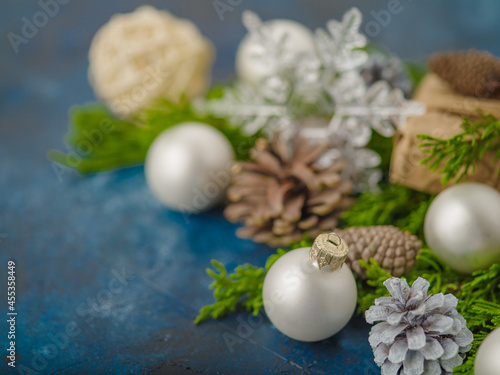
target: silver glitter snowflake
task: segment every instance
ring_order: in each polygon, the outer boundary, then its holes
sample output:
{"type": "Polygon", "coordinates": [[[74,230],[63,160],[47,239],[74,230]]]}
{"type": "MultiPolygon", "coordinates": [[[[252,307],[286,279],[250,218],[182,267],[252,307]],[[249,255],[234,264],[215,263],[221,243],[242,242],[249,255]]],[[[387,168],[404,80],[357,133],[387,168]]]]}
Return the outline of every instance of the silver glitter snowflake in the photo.
{"type": "Polygon", "coordinates": [[[428,281],[420,277],[409,287],[406,280],[393,277],[383,282],[392,297],[383,297],[375,299],[375,304],[365,314],[368,323],[380,322],[371,329],[369,342],[374,351],[375,361],[382,369],[382,375],[432,375],[451,374],[454,368],[462,364],[465,354],[470,350],[473,339],[472,332],[467,328],[465,319],[456,311],[458,299],[450,294],[444,295],[440,293],[432,295],[427,294],[430,285],[428,281]]]}
{"type": "Polygon", "coordinates": [[[206,101],[196,106],[199,110],[226,118],[233,124],[241,127],[248,135],[262,129],[272,136],[278,129],[282,137],[291,138],[297,136],[312,141],[319,139],[331,139],[332,144],[347,162],[346,175],[353,180],[357,191],[375,190],[382,173],[375,168],[373,152],[363,148],[369,143],[373,129],[384,136],[393,136],[396,127],[404,126],[407,116],[423,114],[425,107],[417,102],[406,100],[400,88],[391,88],[386,81],[379,81],[368,86],[361,73],[370,58],[362,48],[366,46],[367,39],[359,30],[362,20],[361,12],[355,7],[345,13],[341,21],[332,20],[327,22],[325,29],[317,29],[314,35],[314,52],[297,53],[286,34],[280,38],[276,38],[269,23],[263,22],[254,12],[244,11],[243,22],[248,30],[252,44],[258,47],[252,58],[269,68],[269,73],[256,85],[240,81],[225,89],[222,99],[206,101]],[[320,126],[303,128],[300,124],[303,118],[313,116],[326,117],[330,120],[320,126]]]}

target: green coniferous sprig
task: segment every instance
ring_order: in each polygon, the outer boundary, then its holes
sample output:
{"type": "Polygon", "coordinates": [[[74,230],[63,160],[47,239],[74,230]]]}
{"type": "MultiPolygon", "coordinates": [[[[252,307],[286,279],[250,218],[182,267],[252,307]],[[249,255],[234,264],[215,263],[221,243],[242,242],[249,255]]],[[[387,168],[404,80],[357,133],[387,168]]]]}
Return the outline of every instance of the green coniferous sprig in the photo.
{"type": "Polygon", "coordinates": [[[66,151],[51,150],[48,155],[49,159],[65,167],[74,169],[82,174],[87,174],[118,169],[143,164],[149,147],[158,135],[165,130],[180,123],[192,121],[205,123],[214,127],[226,136],[233,147],[237,160],[247,160],[249,152],[258,138],[262,136],[261,131],[251,136],[244,134],[240,128],[233,127],[225,120],[208,115],[200,116],[193,111],[189,102],[185,100],[175,104],[162,98],[149,108],[144,110],[133,119],[120,119],[111,114],[107,108],[100,104],[89,104],[85,106],[75,107],[70,111],[70,123],[66,151]]]}
{"type": "Polygon", "coordinates": [[[205,272],[215,280],[210,286],[213,292],[216,303],[202,307],[198,316],[195,321],[195,325],[210,317],[217,319],[236,309],[238,303],[242,303],[247,309],[255,314],[259,312],[262,305],[262,286],[266,272],[265,268],[260,268],[247,264],[242,265],[237,267],[233,273],[228,275],[227,271],[221,263],[213,259],[211,262],[216,271],[209,268],[205,272]]]}
{"type": "Polygon", "coordinates": [[[416,235],[420,238],[423,238],[423,226],[426,212],[434,196],[416,191],[402,186],[390,185],[382,189],[380,193],[365,192],[360,195],[350,209],[344,212],[341,217],[343,220],[343,225],[347,227],[356,226],[389,225],[393,225],[404,231],[408,231],[416,235]]]}
{"type": "MultiPolygon", "coordinates": [[[[201,308],[199,314],[195,320],[195,324],[198,324],[210,317],[217,319],[235,310],[239,303],[254,315],[258,314],[263,306],[262,291],[264,279],[267,272],[278,259],[290,249],[286,250],[279,248],[276,253],[269,256],[263,268],[256,267],[249,264],[245,264],[237,267],[234,272],[228,275],[224,266],[216,260],[210,261],[219,273],[207,267],[206,273],[214,279],[209,288],[214,290],[213,295],[216,302],[201,308]]],[[[291,249],[309,246],[313,243],[307,238],[293,245],[291,249]]]]}
{"type": "Polygon", "coordinates": [[[448,139],[441,139],[422,134],[417,135],[422,142],[419,145],[428,156],[421,161],[421,164],[427,165],[430,170],[437,171],[443,175],[441,181],[443,185],[454,179],[458,182],[466,180],[469,173],[475,174],[475,166],[477,162],[481,161],[485,153],[489,151],[494,151],[494,162],[500,158],[500,122],[492,114],[481,115],[481,120],[471,120],[464,118],[461,127],[464,131],[448,139]]]}
{"type": "Polygon", "coordinates": [[[239,303],[249,311],[257,315],[263,306],[262,293],[263,284],[266,273],[278,258],[287,251],[278,248],[277,252],[269,257],[264,268],[255,267],[249,264],[245,264],[237,267],[232,274],[228,274],[226,268],[219,262],[213,259],[211,262],[216,271],[209,268],[206,271],[214,280],[210,287],[213,291],[213,295],[216,302],[212,304],[202,307],[199,314],[195,320],[196,325],[210,317],[217,319],[235,310],[239,303]]]}

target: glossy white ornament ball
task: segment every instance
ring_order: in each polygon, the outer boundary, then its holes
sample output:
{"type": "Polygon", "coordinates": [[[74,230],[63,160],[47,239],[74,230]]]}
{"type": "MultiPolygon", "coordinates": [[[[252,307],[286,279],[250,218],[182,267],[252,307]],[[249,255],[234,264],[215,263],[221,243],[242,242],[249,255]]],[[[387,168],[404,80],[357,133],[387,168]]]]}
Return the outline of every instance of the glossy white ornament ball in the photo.
{"type": "Polygon", "coordinates": [[[169,208],[183,212],[200,212],[210,208],[217,204],[223,196],[230,179],[230,167],[234,157],[233,149],[226,137],[213,127],[202,123],[192,122],[187,122],[175,126],[162,132],[155,140],[149,148],[145,162],[145,174],[148,185],[156,197],[169,208]]]}
{"type": "Polygon", "coordinates": [[[263,287],[263,298],[265,311],[270,320],[276,328],[284,334],[296,340],[308,342],[320,341],[330,337],[340,331],[350,320],[355,310],[357,295],[356,283],[350,268],[345,264],[340,268],[332,272],[327,268],[319,269],[316,261],[310,263],[309,258],[310,248],[305,247],[288,252],[280,257],[267,273],[263,287]]]}
{"type": "Polygon", "coordinates": [[[425,218],[425,238],[430,248],[449,266],[455,270],[466,273],[470,273],[476,270],[487,268],[492,264],[500,260],[500,192],[486,185],[477,183],[465,183],[452,186],[440,193],[431,204],[425,218]]]}
{"type": "Polygon", "coordinates": [[[497,328],[489,334],[486,338],[482,343],[479,348],[476,355],[474,367],[474,375],[496,375],[500,374],[500,328],[497,328]]]}
{"type": "MultiPolygon", "coordinates": [[[[236,53],[236,71],[239,78],[243,81],[254,86],[258,86],[262,79],[275,73],[276,67],[266,63],[263,59],[253,57],[265,53],[262,46],[258,44],[251,34],[247,34],[241,42],[236,53]]],[[[299,55],[306,53],[311,54],[315,54],[313,33],[309,29],[297,22],[289,20],[277,19],[263,23],[271,29],[271,36],[277,43],[286,33],[291,53],[291,57],[294,61],[299,55]]]]}

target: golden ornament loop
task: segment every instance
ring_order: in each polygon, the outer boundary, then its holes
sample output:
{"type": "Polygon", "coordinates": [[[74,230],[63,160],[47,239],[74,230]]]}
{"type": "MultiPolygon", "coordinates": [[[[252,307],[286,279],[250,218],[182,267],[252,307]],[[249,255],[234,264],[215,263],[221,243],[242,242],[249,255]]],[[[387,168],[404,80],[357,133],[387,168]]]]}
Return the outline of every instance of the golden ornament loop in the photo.
{"type": "Polygon", "coordinates": [[[309,253],[309,261],[317,261],[319,269],[322,269],[328,266],[331,272],[341,268],[347,256],[349,249],[347,243],[341,239],[341,237],[335,233],[331,233],[327,234],[320,234],[315,240],[309,253]]]}

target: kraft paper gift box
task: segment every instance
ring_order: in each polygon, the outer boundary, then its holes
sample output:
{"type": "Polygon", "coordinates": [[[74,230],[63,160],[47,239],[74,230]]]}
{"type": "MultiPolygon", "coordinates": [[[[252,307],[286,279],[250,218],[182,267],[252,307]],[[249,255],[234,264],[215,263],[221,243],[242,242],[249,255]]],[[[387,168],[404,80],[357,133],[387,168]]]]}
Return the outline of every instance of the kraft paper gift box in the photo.
{"type": "MultiPolygon", "coordinates": [[[[430,171],[426,165],[421,165],[420,161],[429,155],[417,146],[422,141],[417,138],[417,134],[425,134],[442,139],[447,139],[462,132],[461,124],[464,116],[471,119],[479,118],[478,109],[485,113],[489,113],[500,119],[500,100],[484,99],[460,95],[452,90],[447,83],[431,72],[422,81],[413,99],[425,104],[427,108],[426,114],[409,118],[404,128],[397,131],[394,138],[394,148],[391,161],[390,172],[390,178],[392,182],[431,194],[437,194],[448,186],[454,184],[454,180],[444,187],[441,183],[442,175],[435,171],[430,171]]],[[[469,169],[467,182],[480,182],[500,190],[500,177],[497,173],[500,167],[500,160],[494,161],[494,150],[486,153],[481,161],[476,163],[474,175],[469,169]]]]}

